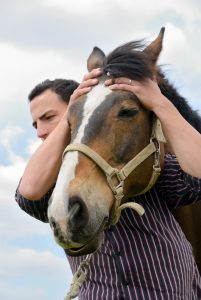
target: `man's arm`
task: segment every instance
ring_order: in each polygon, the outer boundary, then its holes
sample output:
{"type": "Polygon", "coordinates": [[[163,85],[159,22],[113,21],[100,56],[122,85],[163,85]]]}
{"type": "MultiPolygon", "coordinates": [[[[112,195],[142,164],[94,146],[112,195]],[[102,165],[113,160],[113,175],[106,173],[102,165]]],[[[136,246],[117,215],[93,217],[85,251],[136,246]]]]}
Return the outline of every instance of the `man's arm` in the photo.
{"type": "Polygon", "coordinates": [[[53,131],[38,148],[31,158],[26,167],[19,186],[19,190],[22,196],[30,200],[38,200],[42,198],[55,183],[56,181],[61,164],[62,154],[65,148],[70,140],[70,130],[66,118],[66,113],[57,126],[53,131]]]}
{"type": "MultiPolygon", "coordinates": [[[[175,107],[161,92],[156,82],[149,79],[143,82],[133,81],[132,79],[132,85],[127,84],[130,83],[129,79],[122,78],[115,80],[115,84],[110,86],[111,89],[118,89],[130,91],[134,93],[139,99],[144,106],[148,109],[154,112],[161,122],[165,136],[173,152],[176,156],[180,165],[184,172],[188,173],[189,175],[201,178],[201,137],[200,133],[195,130],[181,115],[175,107]]],[[[111,84],[111,81],[107,80],[106,84],[111,84]]]]}
{"type": "Polygon", "coordinates": [[[54,186],[42,197],[42,198],[36,201],[29,200],[23,197],[20,193],[18,187],[17,187],[15,195],[15,199],[21,209],[25,211],[28,214],[36,219],[37,219],[43,222],[49,222],[47,213],[48,211],[48,206],[49,200],[51,196],[54,186]]]}
{"type": "MultiPolygon", "coordinates": [[[[45,140],[36,151],[31,158],[26,167],[19,186],[19,191],[22,196],[27,199],[32,200],[38,200],[42,198],[52,187],[55,183],[58,175],[61,164],[62,158],[62,154],[65,148],[70,142],[70,129],[67,122],[67,111],[57,126],[49,136],[45,140]]],[[[68,106],[69,107],[74,100],[75,102],[77,98],[90,91],[95,84],[99,83],[97,78],[101,73],[101,69],[94,69],[89,73],[84,76],[82,81],[78,87],[71,96],[68,106]]]]}

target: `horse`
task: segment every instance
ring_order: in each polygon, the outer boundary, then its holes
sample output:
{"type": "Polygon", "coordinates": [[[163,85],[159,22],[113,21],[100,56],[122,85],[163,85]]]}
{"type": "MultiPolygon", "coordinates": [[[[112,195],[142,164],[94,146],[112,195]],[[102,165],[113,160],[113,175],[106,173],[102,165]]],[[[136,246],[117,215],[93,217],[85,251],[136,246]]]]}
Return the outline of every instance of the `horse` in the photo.
{"type": "MultiPolygon", "coordinates": [[[[145,213],[138,203],[130,203],[129,198],[147,191],[155,184],[160,172],[160,164],[164,156],[163,147],[164,140],[161,128],[153,113],[144,108],[135,95],[124,91],[112,91],[103,84],[107,78],[127,77],[139,81],[149,78],[155,78],[162,92],[175,106],[186,120],[201,133],[201,120],[199,114],[189,106],[187,100],[178,93],[176,89],[168,80],[157,63],[161,51],[165,28],[162,28],[158,36],[148,46],[142,41],[136,41],[127,43],[118,47],[106,56],[102,50],[97,47],[94,48],[87,61],[88,71],[98,67],[102,69],[102,74],[97,85],[87,94],[76,100],[69,108],[68,119],[71,129],[71,142],[64,152],[63,160],[54,191],[49,204],[48,213],[49,221],[57,243],[64,248],[67,255],[78,256],[95,252],[101,244],[103,230],[118,222],[122,208],[131,207],[141,214],[145,213]]],[[[187,211],[185,215],[181,210],[180,219],[181,224],[191,218],[191,212],[187,211]]],[[[195,230],[191,227],[191,233],[195,230]]],[[[196,226],[200,228],[199,222],[196,226]]],[[[192,246],[196,249],[196,245],[192,246]]]]}

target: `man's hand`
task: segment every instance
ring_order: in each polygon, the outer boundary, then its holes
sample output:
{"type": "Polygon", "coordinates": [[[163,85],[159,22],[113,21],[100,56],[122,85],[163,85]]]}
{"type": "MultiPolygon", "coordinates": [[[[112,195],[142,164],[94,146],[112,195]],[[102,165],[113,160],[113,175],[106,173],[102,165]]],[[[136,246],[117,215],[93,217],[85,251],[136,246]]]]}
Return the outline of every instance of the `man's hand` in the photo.
{"type": "Polygon", "coordinates": [[[149,110],[153,111],[164,102],[166,98],[162,94],[159,87],[158,86],[157,82],[150,79],[147,79],[141,82],[133,80],[126,78],[118,78],[114,80],[116,81],[110,79],[105,81],[105,85],[109,86],[110,89],[115,90],[122,90],[129,91],[135,94],[142,104],[145,107],[149,110]]]}
{"type": "Polygon", "coordinates": [[[89,92],[92,88],[94,86],[98,83],[98,78],[102,73],[101,69],[99,68],[93,70],[92,71],[85,75],[84,76],[82,81],[78,87],[73,93],[70,98],[70,100],[69,104],[70,104],[79,97],[89,92]]]}

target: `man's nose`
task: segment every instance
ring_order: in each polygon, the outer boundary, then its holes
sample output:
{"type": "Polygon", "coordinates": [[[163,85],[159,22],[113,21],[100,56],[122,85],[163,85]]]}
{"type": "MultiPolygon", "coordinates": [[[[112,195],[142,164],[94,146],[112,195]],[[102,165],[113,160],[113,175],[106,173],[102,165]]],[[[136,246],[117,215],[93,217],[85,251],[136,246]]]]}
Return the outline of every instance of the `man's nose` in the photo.
{"type": "Polygon", "coordinates": [[[41,140],[45,140],[49,134],[49,133],[48,129],[42,126],[38,126],[37,130],[37,134],[38,138],[43,139],[41,140]]]}

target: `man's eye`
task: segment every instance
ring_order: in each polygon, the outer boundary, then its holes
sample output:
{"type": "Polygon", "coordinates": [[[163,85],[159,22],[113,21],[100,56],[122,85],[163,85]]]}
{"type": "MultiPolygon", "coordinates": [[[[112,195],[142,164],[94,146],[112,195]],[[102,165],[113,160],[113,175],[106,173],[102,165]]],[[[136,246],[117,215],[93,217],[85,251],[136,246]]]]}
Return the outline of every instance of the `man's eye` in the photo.
{"type": "Polygon", "coordinates": [[[119,111],[118,116],[119,118],[124,119],[131,118],[135,116],[138,112],[138,110],[132,109],[123,109],[119,111]]]}
{"type": "Polygon", "coordinates": [[[46,119],[47,120],[49,120],[53,118],[55,116],[53,115],[49,115],[51,116],[47,116],[46,119]]]}

